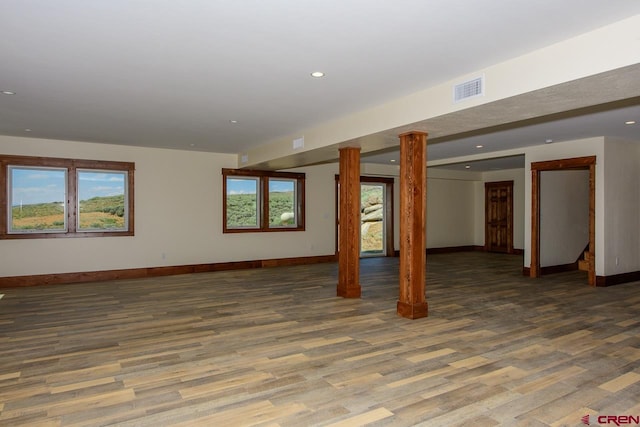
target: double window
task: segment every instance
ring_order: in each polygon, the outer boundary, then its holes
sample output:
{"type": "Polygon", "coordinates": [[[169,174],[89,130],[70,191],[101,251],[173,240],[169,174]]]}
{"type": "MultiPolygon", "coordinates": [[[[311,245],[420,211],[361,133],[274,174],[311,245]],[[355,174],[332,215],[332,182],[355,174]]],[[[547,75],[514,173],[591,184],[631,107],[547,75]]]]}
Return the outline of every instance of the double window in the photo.
{"type": "Polygon", "coordinates": [[[241,232],[280,231],[297,231],[304,230],[305,225],[304,202],[304,193],[305,175],[300,173],[223,169],[223,229],[224,233],[241,232]]]}
{"type": "Polygon", "coordinates": [[[0,238],[8,239],[14,238],[77,237],[96,236],[129,236],[134,234],[134,199],[133,195],[134,163],[16,156],[0,156],[0,183],[2,187],[0,194],[0,238]]]}

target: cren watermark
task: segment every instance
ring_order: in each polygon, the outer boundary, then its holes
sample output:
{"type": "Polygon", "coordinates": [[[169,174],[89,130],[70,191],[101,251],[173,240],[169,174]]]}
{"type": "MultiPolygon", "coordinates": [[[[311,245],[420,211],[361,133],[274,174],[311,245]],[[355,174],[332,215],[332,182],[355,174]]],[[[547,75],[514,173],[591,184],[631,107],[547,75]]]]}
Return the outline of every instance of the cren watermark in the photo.
{"type": "Polygon", "coordinates": [[[633,415],[593,415],[587,414],[581,418],[583,424],[588,425],[614,425],[618,426],[635,425],[640,425],[640,415],[635,416],[633,415]]]}

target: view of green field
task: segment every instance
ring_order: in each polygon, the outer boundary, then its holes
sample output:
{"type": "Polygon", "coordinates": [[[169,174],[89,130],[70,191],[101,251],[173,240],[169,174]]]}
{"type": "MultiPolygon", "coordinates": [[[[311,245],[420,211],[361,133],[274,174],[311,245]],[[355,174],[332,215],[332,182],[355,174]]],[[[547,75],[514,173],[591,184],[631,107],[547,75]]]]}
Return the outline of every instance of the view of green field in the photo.
{"type": "MultiPolygon", "coordinates": [[[[65,211],[63,202],[30,204],[12,207],[12,220],[11,227],[12,231],[47,231],[64,230],[65,211]]],[[[124,195],[104,197],[96,197],[86,200],[80,201],[80,229],[116,229],[124,227],[124,218],[125,210],[124,195]]]]}
{"type": "MultiPolygon", "coordinates": [[[[227,227],[258,227],[257,221],[256,194],[227,194],[227,227]]],[[[269,192],[269,226],[289,225],[282,223],[281,217],[282,213],[294,212],[294,197],[293,192],[269,192]]],[[[361,252],[374,253],[383,251],[383,225],[381,220],[380,222],[372,222],[361,237],[361,252]]],[[[383,198],[382,186],[377,185],[368,186],[364,184],[361,188],[361,203],[362,207],[383,203],[383,198]]]]}
{"type": "MultiPolygon", "coordinates": [[[[227,197],[227,227],[254,227],[258,226],[257,221],[256,194],[229,194],[227,197]]],[[[269,192],[269,226],[277,226],[293,224],[293,220],[283,224],[281,218],[281,214],[294,211],[294,196],[293,192],[269,192]]]]}

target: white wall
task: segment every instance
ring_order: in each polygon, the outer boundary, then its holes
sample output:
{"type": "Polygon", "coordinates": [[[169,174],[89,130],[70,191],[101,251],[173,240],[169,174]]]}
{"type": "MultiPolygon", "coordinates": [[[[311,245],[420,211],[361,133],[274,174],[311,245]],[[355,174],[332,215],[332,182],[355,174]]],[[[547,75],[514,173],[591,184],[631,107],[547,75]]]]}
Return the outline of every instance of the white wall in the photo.
{"type": "MultiPolygon", "coordinates": [[[[338,170],[337,163],[296,169],[307,173],[306,232],[222,234],[222,167],[236,167],[236,156],[232,155],[0,136],[0,153],[6,154],[136,162],[135,191],[136,235],[132,237],[0,240],[0,277],[222,262],[334,254],[335,247],[335,175],[338,170]]],[[[525,151],[526,167],[522,170],[476,173],[428,169],[427,247],[484,245],[484,182],[514,179],[514,248],[525,248],[524,266],[530,266],[530,162],[596,155],[596,275],[609,275],[640,270],[640,144],[609,140],[601,137],[529,148],[525,151]]],[[[363,165],[363,174],[397,176],[397,167],[363,165]]],[[[396,179],[395,190],[395,248],[399,249],[399,193],[396,179]]]]}
{"type": "Polygon", "coordinates": [[[554,266],[574,263],[589,243],[589,170],[558,170],[556,171],[541,171],[540,176],[540,263],[541,267],[554,266]]]}
{"type": "Polygon", "coordinates": [[[640,271],[640,143],[619,141],[607,138],[604,145],[604,177],[606,184],[603,209],[605,242],[604,250],[596,255],[602,259],[605,275],[613,275],[622,273],[640,271]]]}
{"type": "MultiPolygon", "coordinates": [[[[427,248],[433,248],[474,245],[476,204],[475,195],[476,183],[481,181],[483,175],[476,172],[456,171],[427,168],[427,197],[426,230],[427,248]]],[[[399,193],[399,167],[388,165],[362,164],[361,169],[362,175],[374,175],[394,178],[394,249],[399,251],[399,193]]]]}
{"type": "Polygon", "coordinates": [[[426,228],[427,248],[432,248],[458,246],[469,246],[474,245],[475,183],[479,177],[477,173],[457,172],[434,169],[429,169],[427,180],[427,199],[426,228]]]}
{"type": "Polygon", "coordinates": [[[0,153],[6,154],[135,162],[135,237],[0,240],[0,277],[76,272],[221,262],[334,254],[334,165],[328,165],[299,169],[307,173],[306,232],[222,234],[222,168],[236,167],[236,156],[232,155],[111,145],[0,136],[0,153]]]}

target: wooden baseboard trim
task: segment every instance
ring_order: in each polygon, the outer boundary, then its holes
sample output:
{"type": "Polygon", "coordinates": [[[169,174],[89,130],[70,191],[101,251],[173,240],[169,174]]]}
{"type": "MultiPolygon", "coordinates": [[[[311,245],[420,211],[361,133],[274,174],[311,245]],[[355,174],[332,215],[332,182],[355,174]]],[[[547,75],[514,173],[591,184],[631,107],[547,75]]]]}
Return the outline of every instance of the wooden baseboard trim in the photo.
{"type": "MultiPolygon", "coordinates": [[[[637,281],[640,281],[640,271],[633,272],[625,273],[609,276],[596,276],[596,282],[595,286],[600,287],[604,287],[637,281]]],[[[530,267],[523,267],[522,272],[523,276],[530,276],[530,267]]]]}
{"type": "Polygon", "coordinates": [[[631,282],[640,281],[640,271],[634,271],[636,272],[631,272],[614,275],[606,276],[596,276],[596,287],[604,287],[627,283],[631,282]]]}
{"type": "Polygon", "coordinates": [[[427,248],[426,251],[427,254],[443,254],[447,253],[466,252],[482,250],[483,252],[484,248],[479,246],[468,245],[470,246],[461,246],[445,247],[427,248]]]}
{"type": "MultiPolygon", "coordinates": [[[[484,252],[485,250],[484,246],[472,245],[467,245],[463,246],[442,247],[428,248],[426,250],[426,255],[435,254],[440,254],[460,252],[466,252],[479,251],[484,252]]],[[[525,250],[521,249],[513,249],[510,254],[517,255],[523,255],[525,250]]],[[[399,256],[399,250],[394,250],[394,256],[397,257],[399,256]]]]}
{"type": "MultiPolygon", "coordinates": [[[[567,264],[552,266],[542,267],[539,275],[544,275],[570,271],[578,270],[578,263],[571,263],[567,264]]],[[[530,267],[522,267],[522,276],[530,276],[530,267]]]]}
{"type": "Polygon", "coordinates": [[[551,266],[541,267],[540,272],[541,275],[561,273],[562,272],[573,271],[578,270],[578,262],[566,264],[551,266]]]}
{"type": "Polygon", "coordinates": [[[337,255],[318,256],[287,258],[205,264],[142,268],[86,272],[64,273],[6,277],[0,277],[0,288],[37,286],[46,285],[81,283],[114,280],[143,278],[185,274],[257,268],[265,268],[281,266],[311,264],[337,261],[337,255]]]}

